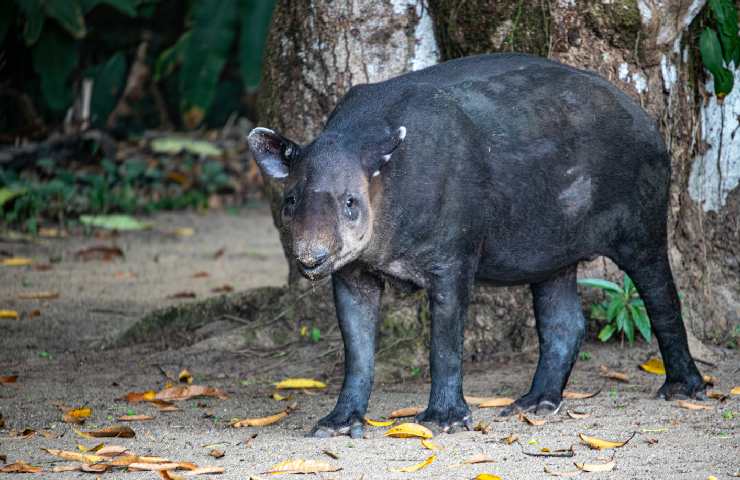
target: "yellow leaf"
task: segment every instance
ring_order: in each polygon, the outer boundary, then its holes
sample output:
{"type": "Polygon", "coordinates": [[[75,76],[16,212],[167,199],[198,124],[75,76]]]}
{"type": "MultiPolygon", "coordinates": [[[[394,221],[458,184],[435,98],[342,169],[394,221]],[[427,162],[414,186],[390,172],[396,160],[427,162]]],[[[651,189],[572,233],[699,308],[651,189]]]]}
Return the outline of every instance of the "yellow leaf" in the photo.
{"type": "Polygon", "coordinates": [[[587,445],[592,449],[596,449],[600,450],[614,448],[618,448],[623,446],[627,444],[634,436],[634,434],[624,441],[610,441],[601,439],[594,437],[589,436],[579,433],[579,436],[583,443],[587,445]]]}
{"type": "Polygon", "coordinates": [[[662,359],[655,357],[648,360],[640,365],[641,369],[646,372],[658,375],[665,375],[666,371],[662,359]]]}
{"type": "Polygon", "coordinates": [[[258,426],[258,427],[271,425],[276,423],[287,417],[290,412],[290,408],[270,416],[258,418],[236,419],[232,420],[230,425],[234,428],[253,427],[258,426]]]}
{"type": "Polygon", "coordinates": [[[429,450],[436,451],[441,450],[441,447],[440,447],[436,444],[430,440],[424,439],[422,439],[421,442],[422,446],[429,450]]]}
{"type": "Polygon", "coordinates": [[[81,444],[77,445],[78,450],[83,453],[96,452],[104,447],[104,443],[100,443],[92,447],[87,447],[81,444]]]}
{"type": "Polygon", "coordinates": [[[600,390],[593,393],[581,392],[571,391],[565,390],[561,396],[565,399],[586,399],[594,397],[598,395],[602,391],[600,390]]]}
{"type": "Polygon", "coordinates": [[[82,407],[84,408],[79,408],[70,410],[66,412],[66,414],[73,417],[82,418],[86,418],[90,417],[92,413],[92,409],[88,407],[82,407]]]}
{"type": "Polygon", "coordinates": [[[500,476],[492,474],[486,473],[480,473],[473,479],[476,480],[504,480],[500,476]]]}
{"type": "Polygon", "coordinates": [[[296,460],[287,460],[274,465],[270,470],[264,473],[279,474],[286,474],[290,473],[297,474],[314,474],[322,472],[335,472],[341,470],[341,467],[334,466],[326,462],[314,460],[294,459],[296,460]]]}
{"type": "Polygon", "coordinates": [[[495,397],[493,398],[485,399],[484,401],[478,404],[478,408],[488,408],[503,407],[508,406],[514,403],[514,399],[506,397],[495,397]]]}
{"type": "Polygon", "coordinates": [[[575,466],[579,469],[585,472],[605,472],[613,470],[616,464],[613,460],[606,463],[598,464],[575,463],[575,466]]]}
{"type": "Polygon", "coordinates": [[[0,319],[18,319],[18,312],[14,310],[0,310],[0,319]]]}
{"type": "Polygon", "coordinates": [[[384,435],[399,438],[412,438],[416,437],[420,438],[429,439],[433,437],[433,433],[427,428],[421,425],[414,423],[403,423],[388,430],[384,435]]]}
{"type": "Polygon", "coordinates": [[[73,461],[77,461],[90,464],[106,461],[106,458],[99,455],[79,453],[77,452],[66,451],[55,449],[49,449],[43,448],[41,449],[52,455],[63,459],[73,461]]]}
{"type": "Polygon", "coordinates": [[[388,427],[394,424],[396,420],[386,420],[388,421],[375,420],[365,417],[364,420],[366,424],[375,427],[388,427]]]}
{"type": "Polygon", "coordinates": [[[405,408],[398,409],[392,412],[389,416],[390,419],[408,417],[414,416],[423,411],[423,407],[403,407],[405,408]]]}
{"type": "Polygon", "coordinates": [[[409,473],[418,471],[426,467],[432,463],[436,460],[436,456],[432,455],[422,462],[409,466],[400,468],[396,471],[402,472],[409,473]]]}
{"type": "Polygon", "coordinates": [[[178,381],[181,383],[192,384],[193,382],[193,377],[191,373],[186,369],[182,369],[178,376],[178,381]]]}
{"type": "Polygon", "coordinates": [[[730,394],[733,395],[740,395],[740,386],[735,386],[730,390],[730,394]]]}
{"type": "Polygon", "coordinates": [[[174,386],[166,388],[156,394],[155,399],[169,401],[177,401],[190,399],[190,398],[203,396],[210,397],[216,397],[223,400],[229,397],[222,391],[216,388],[212,387],[197,385],[182,385],[180,386],[174,386]]]}
{"type": "Polygon", "coordinates": [[[1,264],[4,266],[25,266],[29,265],[33,263],[32,259],[23,257],[13,257],[7,258],[2,260],[1,264]]]}
{"type": "Polygon", "coordinates": [[[710,385],[715,386],[719,384],[719,380],[717,377],[710,375],[703,375],[703,378],[702,376],[704,382],[710,385]]]}
{"type": "Polygon", "coordinates": [[[194,235],[195,231],[193,228],[187,227],[182,227],[174,230],[174,234],[179,237],[190,237],[194,235]]]}
{"type": "Polygon", "coordinates": [[[308,389],[315,388],[322,389],[326,387],[326,384],[317,380],[302,378],[289,378],[279,382],[275,384],[275,389],[308,389]]]}
{"type": "Polygon", "coordinates": [[[144,392],[131,392],[122,398],[129,403],[137,403],[143,401],[151,401],[155,400],[157,393],[153,390],[149,390],[144,392]]]}
{"type": "Polygon", "coordinates": [[[692,410],[712,410],[713,408],[712,406],[700,404],[695,403],[684,400],[678,400],[677,405],[682,408],[692,410]]]}
{"type": "Polygon", "coordinates": [[[277,401],[284,401],[288,400],[292,398],[292,395],[284,396],[279,393],[277,391],[272,394],[272,398],[277,401]]]}

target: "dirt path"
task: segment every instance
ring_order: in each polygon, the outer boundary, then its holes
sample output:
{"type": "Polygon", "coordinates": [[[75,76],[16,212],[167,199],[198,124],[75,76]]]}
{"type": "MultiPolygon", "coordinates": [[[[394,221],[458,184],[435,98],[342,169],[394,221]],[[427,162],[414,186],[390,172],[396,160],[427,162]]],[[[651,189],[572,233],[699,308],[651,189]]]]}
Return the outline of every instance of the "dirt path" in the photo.
{"type": "MultiPolygon", "coordinates": [[[[186,348],[165,351],[154,338],[152,344],[116,350],[101,349],[101,345],[153,308],[188,300],[167,298],[179,292],[194,292],[199,300],[213,294],[212,289],[228,284],[238,291],[259,285],[280,285],[287,274],[278,242],[265,206],[256,206],[231,215],[225,213],[157,215],[153,231],[125,234],[113,239],[82,237],[42,240],[30,243],[0,242],[0,253],[32,257],[38,265],[51,262],[51,270],[39,271],[31,267],[0,267],[0,308],[20,311],[20,320],[0,319],[0,375],[18,374],[18,383],[0,386],[0,408],[6,427],[0,430],[0,455],[7,455],[7,461],[26,460],[48,471],[28,478],[77,478],[88,473],[48,473],[58,462],[39,448],[76,449],[77,444],[92,445],[98,442],[77,437],[54,405],[89,406],[94,410],[84,429],[113,425],[120,415],[132,413],[155,415],[153,421],[132,423],[136,438],[106,440],[107,444],[124,445],[139,454],[225,467],[225,474],[214,478],[241,479],[270,477],[262,474],[277,462],[292,458],[320,459],[343,469],[339,472],[319,474],[319,478],[425,478],[470,479],[485,471],[505,478],[554,478],[543,470],[574,471],[573,462],[595,463],[613,457],[617,466],[611,473],[581,473],[587,478],[729,478],[740,470],[740,397],[705,402],[712,410],[693,411],[651,398],[663,379],[640,371],[635,367],[655,352],[655,346],[638,348],[586,344],[593,358],[577,363],[569,389],[602,392],[593,399],[569,401],[542,426],[530,426],[515,418],[498,419],[496,409],[474,409],[475,422],[489,423],[490,433],[466,432],[438,436],[433,440],[443,448],[430,466],[416,473],[401,473],[394,470],[420,462],[434,453],[423,449],[418,440],[384,438],[384,428],[368,428],[367,439],[305,439],[302,435],[331,408],[340,384],[332,357],[290,368],[311,377],[322,375],[331,378],[328,389],[316,395],[295,394],[299,409],[278,425],[261,428],[229,429],[228,419],[271,415],[286,406],[270,398],[272,382],[286,374],[280,366],[266,371],[268,361],[236,352],[186,348]],[[162,388],[168,380],[162,372],[172,375],[186,367],[194,374],[196,383],[221,388],[229,394],[228,400],[207,399],[185,401],[178,412],[161,413],[147,404],[130,405],[115,400],[128,392],[162,388]],[[624,448],[597,452],[579,444],[578,432],[618,441],[628,438],[638,432],[624,448]],[[119,246],[126,256],[108,261],[78,259],[75,252],[94,245],[119,246]],[[574,458],[531,457],[522,453],[565,448],[575,445],[574,458]],[[601,363],[630,375],[630,383],[619,383],[600,377],[598,367],[601,363]],[[27,428],[52,431],[59,436],[51,439],[38,434],[27,439],[8,438],[10,431],[27,428]],[[57,300],[18,300],[19,293],[58,291],[57,300]],[[476,454],[485,454],[496,462],[453,467],[476,454]],[[194,229],[192,237],[175,236],[173,230],[186,227],[194,229]],[[568,409],[589,413],[587,418],[571,419],[568,409]],[[520,439],[510,446],[499,440],[513,433],[520,439]],[[207,454],[214,447],[226,453],[218,460],[207,454]],[[339,459],[329,458],[323,450],[332,451],[339,459]],[[29,318],[36,308],[42,315],[29,318]]],[[[517,396],[526,390],[537,358],[531,352],[497,363],[467,365],[465,394],[483,396],[517,396]]],[[[400,407],[425,404],[429,384],[423,379],[401,384],[376,385],[368,416],[379,418],[400,407]]],[[[704,373],[720,378],[716,389],[726,393],[740,383],[740,354],[726,350],[718,367],[701,366],[704,373]]],[[[155,472],[117,472],[102,474],[101,478],[160,478],[155,472]]],[[[316,356],[339,345],[335,335],[315,345],[316,356]]]]}

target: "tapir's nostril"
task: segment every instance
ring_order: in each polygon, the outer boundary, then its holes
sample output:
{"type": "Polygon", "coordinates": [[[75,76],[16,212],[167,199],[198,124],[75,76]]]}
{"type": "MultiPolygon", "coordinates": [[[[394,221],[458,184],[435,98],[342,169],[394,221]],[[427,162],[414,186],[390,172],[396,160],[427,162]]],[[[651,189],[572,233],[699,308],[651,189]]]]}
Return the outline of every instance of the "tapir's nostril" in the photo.
{"type": "Polygon", "coordinates": [[[326,261],[329,256],[329,252],[323,248],[317,248],[312,250],[308,256],[302,258],[298,258],[298,261],[306,268],[312,269],[317,267],[321,265],[326,261]]]}

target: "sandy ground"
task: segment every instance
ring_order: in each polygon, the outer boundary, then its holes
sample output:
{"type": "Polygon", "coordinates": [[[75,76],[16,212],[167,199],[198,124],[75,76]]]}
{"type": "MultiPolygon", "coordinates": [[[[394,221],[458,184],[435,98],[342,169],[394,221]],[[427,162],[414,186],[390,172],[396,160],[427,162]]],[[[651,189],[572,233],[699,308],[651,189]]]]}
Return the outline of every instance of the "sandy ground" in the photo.
{"type": "MultiPolygon", "coordinates": [[[[0,412],[5,420],[5,429],[0,429],[0,455],[6,455],[8,463],[23,459],[46,470],[38,475],[15,475],[11,478],[79,478],[92,473],[49,473],[50,468],[64,464],[39,448],[75,450],[78,444],[90,446],[98,442],[80,438],[62,420],[56,404],[91,407],[94,413],[82,429],[114,425],[118,416],[131,413],[154,415],[153,421],[131,423],[136,438],[104,440],[106,444],[124,445],[135,453],[224,467],[225,473],[215,478],[233,479],[268,478],[264,472],[280,461],[297,458],[322,460],[343,470],[317,475],[321,479],[429,478],[470,479],[485,471],[505,478],[555,478],[543,469],[573,472],[574,462],[596,463],[613,458],[617,467],[610,473],[580,473],[587,478],[730,478],[740,472],[740,397],[703,402],[712,409],[694,411],[651,398],[663,379],[637,370],[637,365],[656,352],[655,345],[632,348],[588,343],[583,347],[593,358],[577,363],[568,389],[601,393],[592,399],[567,401],[556,416],[545,417],[546,424],[534,427],[514,418],[498,418],[496,409],[473,409],[475,423],[486,422],[491,430],[436,435],[434,441],[444,449],[436,453],[424,449],[418,440],[383,437],[384,428],[369,428],[365,439],[310,439],[302,437],[319,418],[330,411],[340,384],[334,359],[326,356],[302,368],[304,376],[330,378],[328,389],[314,395],[295,393],[298,409],[277,425],[259,428],[229,429],[229,419],[270,415],[285,408],[285,402],[273,401],[271,383],[285,375],[281,367],[267,368],[267,361],[237,352],[194,349],[163,350],[155,338],[151,344],[112,350],[101,347],[152,308],[190,300],[167,298],[179,292],[194,292],[199,300],[215,294],[211,289],[228,284],[239,290],[256,286],[282,284],[286,272],[277,238],[265,206],[257,206],[232,214],[162,214],[152,218],[156,229],[106,238],[75,234],[68,238],[32,241],[0,241],[0,255],[29,256],[38,264],[51,264],[51,270],[39,271],[32,267],[0,267],[0,309],[19,310],[21,319],[0,319],[0,375],[18,374],[17,384],[0,385],[0,412]],[[221,388],[229,394],[228,400],[203,399],[183,401],[178,412],[162,413],[147,404],[129,405],[116,399],[129,392],[159,389],[183,367],[194,373],[196,383],[221,388]],[[98,245],[119,246],[126,256],[109,261],[84,261],[75,255],[80,249],[98,245]],[[622,448],[598,452],[579,443],[578,433],[614,440],[633,439],[622,448]],[[574,446],[573,458],[532,457],[523,453],[566,448],[574,446]],[[630,383],[619,383],[599,376],[599,365],[630,374],[630,383]],[[28,428],[55,432],[55,439],[37,434],[27,439],[12,438],[10,431],[28,428]],[[58,300],[19,300],[20,293],[58,291],[58,300]],[[416,473],[400,473],[396,469],[420,462],[435,453],[436,461],[416,473]],[[486,454],[494,463],[458,465],[477,454],[486,454]],[[186,226],[195,230],[192,236],[182,238],[171,233],[186,226]],[[566,410],[577,410],[591,415],[581,419],[570,419],[566,410]],[[514,433],[520,440],[510,446],[500,439],[514,433]],[[220,460],[207,455],[213,447],[226,453],[220,460]]],[[[512,357],[503,362],[466,365],[465,394],[483,396],[516,396],[526,392],[537,358],[531,353],[512,357]]],[[[379,419],[398,407],[425,405],[429,383],[423,378],[412,382],[376,385],[368,416],[379,419]]],[[[716,366],[699,365],[704,373],[720,378],[715,389],[726,393],[740,382],[740,354],[727,350],[718,353],[722,361],[716,366]]],[[[102,474],[101,478],[160,478],[155,472],[113,472],[102,474]]],[[[320,343],[315,347],[317,356],[328,346],[320,343]]],[[[338,342],[335,335],[323,343],[338,342]]]]}

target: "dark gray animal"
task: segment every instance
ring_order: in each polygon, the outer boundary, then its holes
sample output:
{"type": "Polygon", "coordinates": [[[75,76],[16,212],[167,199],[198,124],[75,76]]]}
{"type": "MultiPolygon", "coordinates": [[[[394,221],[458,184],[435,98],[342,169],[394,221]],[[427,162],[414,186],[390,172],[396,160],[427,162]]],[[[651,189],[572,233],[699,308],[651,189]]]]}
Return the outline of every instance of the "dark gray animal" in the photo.
{"type": "Polygon", "coordinates": [[[247,140],[263,174],[284,181],[283,225],[289,230],[294,255],[309,280],[332,275],[337,314],[345,346],[345,378],[335,409],[318,423],[312,433],[317,436],[348,434],[359,437],[373,382],[374,354],[379,305],[385,277],[428,291],[432,316],[430,364],[432,381],[428,407],[416,420],[437,423],[445,430],[471,425],[470,410],[462,395],[463,328],[472,287],[476,280],[501,285],[531,284],[541,355],[530,390],[503,413],[508,414],[521,410],[556,411],[584,335],[585,323],[576,287],[577,262],[604,254],[631,276],[643,297],[668,372],[659,394],[665,398],[702,396],[705,385],[691,357],[667,254],[666,220],[671,161],[654,121],[631,98],[597,75],[548,60],[520,54],[498,54],[454,60],[379,83],[353,87],[334,110],[319,138],[302,147],[270,130],[256,127],[247,140]]]}

